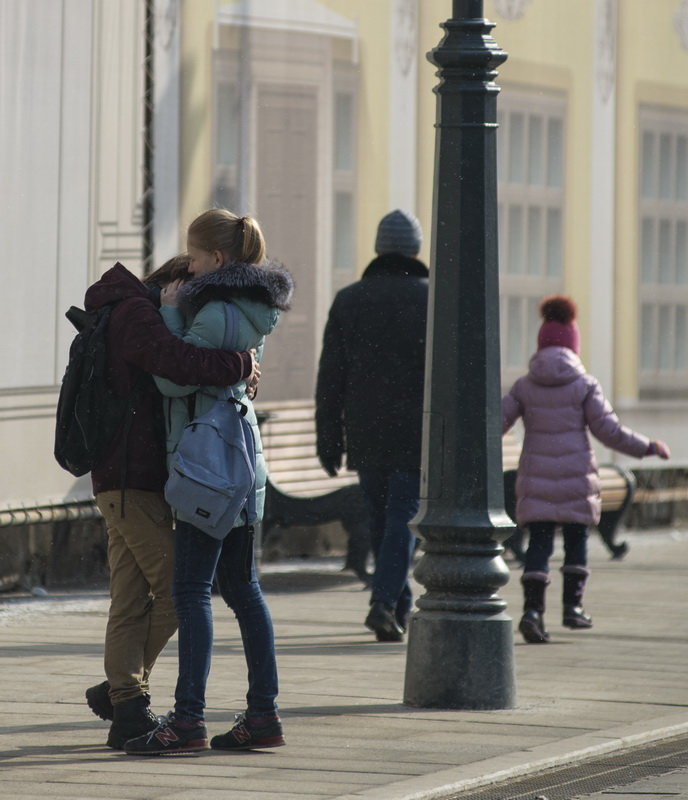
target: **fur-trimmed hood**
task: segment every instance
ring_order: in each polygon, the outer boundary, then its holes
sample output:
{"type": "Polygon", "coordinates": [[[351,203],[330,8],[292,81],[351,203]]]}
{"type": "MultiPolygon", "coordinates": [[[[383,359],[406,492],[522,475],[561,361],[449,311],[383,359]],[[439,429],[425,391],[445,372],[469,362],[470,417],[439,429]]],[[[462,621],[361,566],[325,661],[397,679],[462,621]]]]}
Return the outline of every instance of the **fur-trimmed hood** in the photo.
{"type": "Polygon", "coordinates": [[[275,262],[270,262],[262,266],[234,262],[226,265],[215,271],[190,280],[181,289],[179,299],[180,310],[186,315],[193,316],[207,303],[212,300],[220,300],[226,302],[242,298],[261,303],[270,307],[285,310],[289,309],[294,287],[293,278],[284,266],[275,262]]]}

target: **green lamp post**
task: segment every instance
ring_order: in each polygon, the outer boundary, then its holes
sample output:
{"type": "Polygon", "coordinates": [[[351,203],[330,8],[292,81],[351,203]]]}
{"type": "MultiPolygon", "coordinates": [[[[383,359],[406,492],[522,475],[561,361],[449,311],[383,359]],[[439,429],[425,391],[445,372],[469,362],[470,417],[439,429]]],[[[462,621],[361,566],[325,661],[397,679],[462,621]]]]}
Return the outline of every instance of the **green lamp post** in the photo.
{"type": "Polygon", "coordinates": [[[512,533],[514,527],[504,512],[501,437],[496,166],[496,68],[508,58],[490,35],[493,25],[483,17],[483,0],[453,0],[453,17],[442,24],[446,35],[428,57],[438,68],[436,140],[432,242],[420,509],[412,526],[423,541],[423,555],[414,574],[425,590],[410,621],[404,695],[405,704],[424,707],[478,709],[509,708],[515,704],[512,622],[497,591],[509,580],[500,542],[512,533]]]}

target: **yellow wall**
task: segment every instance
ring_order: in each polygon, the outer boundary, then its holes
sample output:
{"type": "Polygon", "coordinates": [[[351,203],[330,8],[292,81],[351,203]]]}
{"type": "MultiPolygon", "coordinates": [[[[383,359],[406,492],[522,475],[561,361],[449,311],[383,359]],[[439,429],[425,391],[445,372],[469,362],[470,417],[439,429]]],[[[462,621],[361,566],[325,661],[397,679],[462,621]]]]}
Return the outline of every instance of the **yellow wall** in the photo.
{"type": "Polygon", "coordinates": [[[196,216],[208,207],[211,182],[212,158],[212,102],[213,80],[212,72],[214,0],[182,0],[181,46],[182,73],[181,128],[180,230],[182,238],[180,245],[185,247],[185,232],[188,225],[196,216]]]}
{"type": "Polygon", "coordinates": [[[344,17],[356,20],[358,25],[360,62],[359,66],[358,149],[357,154],[359,182],[357,197],[357,229],[356,262],[357,268],[360,273],[374,256],[374,244],[377,225],[381,217],[388,212],[387,203],[389,177],[387,156],[389,136],[388,116],[386,101],[389,95],[388,74],[389,70],[390,48],[389,36],[383,34],[390,29],[389,3],[369,0],[320,0],[322,4],[344,17]]]}
{"type": "Polygon", "coordinates": [[[436,47],[445,33],[439,26],[451,16],[452,4],[447,0],[426,0],[420,4],[419,21],[418,109],[418,199],[417,204],[418,216],[425,234],[423,253],[425,260],[429,262],[432,215],[435,141],[436,96],[433,90],[438,83],[435,66],[428,60],[427,54],[436,47]]]}
{"type": "MultiPolygon", "coordinates": [[[[485,0],[485,13],[496,25],[492,35],[509,56],[497,79],[504,98],[511,88],[526,86],[561,93],[566,99],[565,290],[578,300],[585,356],[591,344],[588,301],[595,281],[590,252],[590,212],[592,137],[592,114],[596,0],[530,0],[521,19],[509,21],[496,14],[493,0],[485,0]]],[[[637,396],[637,340],[638,310],[636,284],[637,230],[638,105],[647,102],[688,108],[688,51],[682,50],[673,24],[678,0],[619,0],[617,111],[616,319],[615,394],[622,397],[637,396]]],[[[356,265],[360,272],[372,257],[376,225],[387,210],[389,178],[388,157],[389,129],[388,114],[390,47],[390,3],[382,0],[318,0],[327,8],[357,22],[360,59],[359,78],[357,236],[356,265]]],[[[182,231],[191,219],[208,204],[212,163],[212,76],[213,0],[182,0],[182,38],[183,80],[180,226],[182,231]]],[[[435,69],[425,55],[438,44],[443,34],[439,24],[452,15],[452,0],[419,0],[417,211],[426,236],[421,257],[429,260],[435,139],[435,69]]]]}
{"type": "MultiPolygon", "coordinates": [[[[535,0],[527,6],[525,15],[516,21],[505,20],[494,12],[492,0],[487,0],[484,13],[496,26],[491,33],[498,45],[508,53],[508,59],[500,68],[497,83],[501,88],[500,98],[508,95],[510,87],[537,87],[564,95],[567,101],[566,138],[566,177],[564,262],[565,290],[579,300],[579,321],[586,341],[587,311],[585,299],[589,293],[589,251],[590,225],[588,199],[590,190],[590,111],[591,107],[593,4],[587,1],[573,3],[569,0],[535,0]]],[[[432,195],[434,140],[435,97],[431,89],[438,83],[430,64],[430,69],[423,71],[419,87],[421,110],[421,142],[419,148],[420,181],[419,204],[425,211],[423,221],[429,231],[432,195]]],[[[421,35],[421,53],[437,46],[443,34],[438,23],[451,14],[451,3],[435,0],[422,2],[421,35]]]]}

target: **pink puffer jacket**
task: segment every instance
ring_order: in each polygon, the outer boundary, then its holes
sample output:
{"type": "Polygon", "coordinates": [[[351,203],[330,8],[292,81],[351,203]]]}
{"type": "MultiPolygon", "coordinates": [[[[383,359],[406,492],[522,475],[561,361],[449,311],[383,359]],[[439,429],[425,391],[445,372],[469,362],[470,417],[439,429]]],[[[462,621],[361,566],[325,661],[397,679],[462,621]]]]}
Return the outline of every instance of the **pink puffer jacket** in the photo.
{"type": "Polygon", "coordinates": [[[530,361],[528,374],[518,380],[502,401],[503,434],[522,416],[525,432],[516,483],[516,519],[519,526],[535,521],[547,521],[590,524],[598,524],[601,509],[599,481],[596,461],[588,436],[588,430],[607,447],[638,458],[646,455],[650,439],[621,425],[596,378],[586,373],[580,358],[571,349],[560,347],[546,347],[535,354],[530,361]]]}

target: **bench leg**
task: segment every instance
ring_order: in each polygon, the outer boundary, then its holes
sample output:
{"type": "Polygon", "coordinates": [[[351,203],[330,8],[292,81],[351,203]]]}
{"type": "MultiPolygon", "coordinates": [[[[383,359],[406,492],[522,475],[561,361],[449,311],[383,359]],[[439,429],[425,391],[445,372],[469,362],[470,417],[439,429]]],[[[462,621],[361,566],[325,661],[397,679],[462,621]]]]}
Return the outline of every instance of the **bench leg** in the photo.
{"type": "Polygon", "coordinates": [[[625,507],[616,511],[610,511],[602,513],[597,527],[603,542],[609,551],[613,559],[618,560],[622,559],[628,551],[628,544],[625,542],[616,543],[615,538],[617,529],[625,511],[625,507]]]}

